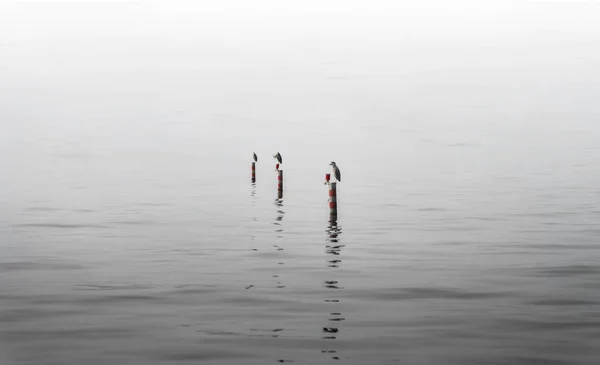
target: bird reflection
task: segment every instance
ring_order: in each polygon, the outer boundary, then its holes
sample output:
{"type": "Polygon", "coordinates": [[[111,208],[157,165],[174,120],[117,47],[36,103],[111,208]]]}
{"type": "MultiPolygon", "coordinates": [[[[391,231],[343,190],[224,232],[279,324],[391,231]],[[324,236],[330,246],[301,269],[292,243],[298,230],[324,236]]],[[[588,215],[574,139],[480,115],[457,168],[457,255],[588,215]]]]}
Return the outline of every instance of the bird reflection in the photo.
{"type": "MultiPolygon", "coordinates": [[[[325,251],[328,256],[327,267],[337,269],[342,261],[340,257],[344,246],[340,242],[340,236],[342,232],[342,228],[338,224],[337,219],[337,215],[330,215],[326,231],[326,242],[325,251]]],[[[322,339],[327,340],[335,340],[339,336],[340,330],[338,326],[339,322],[344,321],[345,319],[339,309],[340,300],[328,298],[324,300],[327,303],[332,303],[328,316],[328,321],[327,325],[322,327],[322,339]]],[[[326,289],[331,290],[330,295],[343,288],[340,284],[339,279],[331,278],[332,274],[328,274],[328,278],[324,280],[323,285],[326,289]]],[[[338,351],[334,349],[329,349],[320,350],[322,353],[330,355],[333,360],[339,360],[338,351]]]]}

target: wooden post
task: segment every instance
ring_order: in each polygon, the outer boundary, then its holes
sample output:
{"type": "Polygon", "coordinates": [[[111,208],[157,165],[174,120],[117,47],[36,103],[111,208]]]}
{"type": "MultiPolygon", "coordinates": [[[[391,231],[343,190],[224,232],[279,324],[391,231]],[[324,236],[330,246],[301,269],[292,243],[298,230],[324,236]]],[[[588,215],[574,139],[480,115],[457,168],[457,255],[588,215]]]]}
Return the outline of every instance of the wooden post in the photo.
{"type": "Polygon", "coordinates": [[[283,192],[283,170],[278,170],[278,192],[283,192]]]}
{"type": "Polygon", "coordinates": [[[256,181],[255,166],[255,162],[252,162],[251,172],[252,176],[251,174],[251,179],[252,183],[255,183],[256,181]]]}

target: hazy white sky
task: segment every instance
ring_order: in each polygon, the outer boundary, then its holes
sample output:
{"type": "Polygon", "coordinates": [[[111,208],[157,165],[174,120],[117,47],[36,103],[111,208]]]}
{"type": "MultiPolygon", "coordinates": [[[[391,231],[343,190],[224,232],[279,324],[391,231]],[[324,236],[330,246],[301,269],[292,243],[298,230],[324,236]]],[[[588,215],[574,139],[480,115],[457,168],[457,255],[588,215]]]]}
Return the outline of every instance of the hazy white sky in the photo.
{"type": "Polygon", "coordinates": [[[432,1],[306,1],[289,2],[269,0],[175,1],[1,0],[0,6],[0,122],[6,129],[4,148],[17,149],[16,140],[37,140],[32,135],[76,136],[86,131],[130,144],[125,128],[156,126],[152,135],[160,135],[164,123],[197,123],[197,137],[212,141],[228,136],[266,138],[277,136],[318,135],[342,128],[350,139],[362,139],[364,127],[380,120],[408,119],[425,122],[488,120],[532,120],[526,113],[596,113],[599,109],[596,100],[600,83],[600,3],[592,1],[432,1]]]}

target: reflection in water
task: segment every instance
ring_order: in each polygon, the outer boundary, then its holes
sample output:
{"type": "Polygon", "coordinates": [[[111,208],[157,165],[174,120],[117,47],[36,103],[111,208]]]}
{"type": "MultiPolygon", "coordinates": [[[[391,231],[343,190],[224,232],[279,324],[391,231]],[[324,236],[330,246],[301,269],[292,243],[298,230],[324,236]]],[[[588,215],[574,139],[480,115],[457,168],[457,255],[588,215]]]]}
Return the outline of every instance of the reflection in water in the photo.
{"type": "MultiPolygon", "coordinates": [[[[277,199],[275,199],[274,204],[277,210],[277,215],[273,223],[276,226],[275,231],[276,236],[281,243],[284,239],[283,232],[283,219],[285,214],[283,202],[283,191],[280,189],[278,189],[277,199]]],[[[279,275],[273,275],[273,277],[277,279],[277,284],[276,288],[280,289],[285,287],[279,279],[279,275]]],[[[274,246],[277,251],[283,251],[284,249],[280,244],[276,244],[272,246],[274,246]]],[[[286,263],[280,261],[276,264],[280,265],[284,265],[286,263]]]]}
{"type": "MultiPolygon", "coordinates": [[[[341,250],[344,246],[340,242],[339,237],[342,232],[341,226],[338,226],[337,219],[337,214],[331,214],[329,220],[326,231],[327,235],[326,239],[327,243],[325,252],[330,256],[327,262],[328,268],[339,268],[341,261],[341,250]]],[[[329,316],[327,325],[322,327],[323,335],[322,339],[329,340],[334,340],[338,337],[340,330],[338,326],[339,322],[346,320],[337,309],[339,305],[333,304],[329,312],[329,316]]],[[[343,288],[337,280],[330,275],[324,282],[323,286],[331,291],[332,294],[343,288]]],[[[332,359],[339,360],[339,356],[337,356],[337,349],[323,349],[321,353],[332,354],[332,359]]],[[[330,303],[340,303],[339,299],[331,299],[329,298],[324,301],[330,303]]]]}
{"type": "MultiPolygon", "coordinates": [[[[341,233],[341,227],[337,223],[337,215],[330,215],[329,223],[326,230],[327,234],[327,241],[329,243],[326,247],[326,253],[335,256],[340,256],[342,246],[339,242],[339,236],[341,233]]],[[[331,258],[328,262],[330,267],[339,267],[339,264],[342,260],[338,258],[331,258]]]]}
{"type": "MultiPolygon", "coordinates": [[[[274,200],[274,204],[276,207],[277,214],[275,219],[273,223],[275,226],[275,233],[278,240],[283,241],[283,219],[285,214],[283,202],[283,190],[278,187],[277,199],[274,200]]],[[[273,277],[276,281],[276,289],[282,289],[286,287],[282,282],[279,274],[274,274],[273,277]]],[[[273,330],[274,334],[271,337],[276,338],[280,337],[279,332],[283,332],[284,328],[278,328],[273,330]]],[[[279,251],[283,251],[283,247],[281,247],[278,243],[273,246],[279,251]]],[[[277,265],[284,265],[284,262],[279,261],[277,265]]],[[[281,359],[277,361],[281,363],[286,362],[285,360],[281,359]]]]}
{"type": "MultiPolygon", "coordinates": [[[[256,215],[256,199],[257,201],[256,194],[256,185],[257,184],[253,183],[251,184],[251,188],[252,206],[254,215],[253,216],[251,221],[256,222],[258,219],[256,215]]],[[[255,236],[252,232],[250,235],[250,239],[253,241],[255,240],[255,236]]],[[[257,249],[256,248],[252,248],[252,250],[256,251],[257,249]]],[[[250,231],[253,232],[253,231],[254,230],[250,231]]]]}
{"type": "Polygon", "coordinates": [[[273,224],[277,226],[279,226],[274,230],[277,234],[277,238],[282,239],[283,239],[283,234],[282,236],[283,230],[282,223],[285,212],[283,209],[284,205],[283,204],[283,193],[280,189],[278,192],[277,199],[275,199],[274,204],[277,208],[277,215],[273,224]]]}

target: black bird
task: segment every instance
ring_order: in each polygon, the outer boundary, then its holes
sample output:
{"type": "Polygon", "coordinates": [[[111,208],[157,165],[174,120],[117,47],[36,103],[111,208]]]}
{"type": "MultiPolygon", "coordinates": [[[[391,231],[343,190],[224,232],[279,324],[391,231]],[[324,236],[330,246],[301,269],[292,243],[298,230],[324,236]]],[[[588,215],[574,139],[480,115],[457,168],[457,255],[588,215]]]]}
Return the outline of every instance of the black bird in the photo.
{"type": "Polygon", "coordinates": [[[280,164],[282,164],[282,157],[280,153],[278,151],[277,153],[272,156],[277,159],[280,164]]]}
{"type": "Polygon", "coordinates": [[[253,158],[256,163],[258,159],[256,153],[253,153],[253,158]]]}
{"type": "Polygon", "coordinates": [[[332,161],[330,164],[330,166],[332,166],[334,174],[335,177],[338,182],[341,182],[341,173],[335,162],[332,161]]]}

